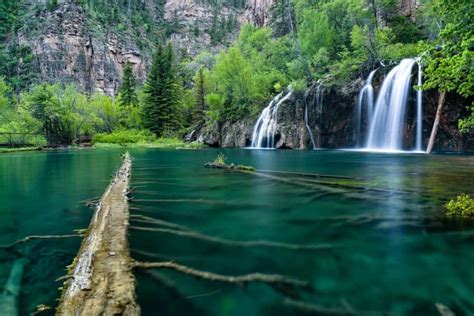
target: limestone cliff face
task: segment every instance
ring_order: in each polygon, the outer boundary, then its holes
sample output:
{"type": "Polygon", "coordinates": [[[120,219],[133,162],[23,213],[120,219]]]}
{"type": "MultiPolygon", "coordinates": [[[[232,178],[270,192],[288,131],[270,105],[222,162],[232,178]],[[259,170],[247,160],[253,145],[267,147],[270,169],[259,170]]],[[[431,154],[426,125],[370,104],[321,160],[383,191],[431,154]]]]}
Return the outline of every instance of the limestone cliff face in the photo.
{"type": "Polygon", "coordinates": [[[270,9],[274,1],[275,0],[248,0],[244,16],[245,20],[258,26],[265,26],[269,24],[270,18],[270,9]]]}
{"type": "Polygon", "coordinates": [[[29,32],[19,32],[19,43],[30,48],[33,55],[35,65],[41,80],[52,82],[71,82],[79,84],[82,88],[89,92],[99,91],[111,95],[116,94],[120,81],[124,64],[128,61],[132,63],[136,74],[140,79],[144,78],[146,65],[142,54],[138,49],[133,41],[122,38],[119,34],[107,33],[104,38],[97,37],[86,30],[86,19],[82,8],[73,1],[64,1],[52,12],[42,11],[38,17],[48,23],[42,23],[37,35],[29,32]]]}
{"type": "Polygon", "coordinates": [[[194,56],[204,50],[216,53],[224,48],[235,39],[238,34],[238,29],[242,21],[243,10],[223,5],[218,12],[209,5],[197,0],[167,0],[164,9],[164,20],[169,23],[175,22],[176,27],[170,37],[170,39],[174,46],[180,50],[186,50],[189,55],[194,56]],[[228,21],[235,18],[236,23],[235,30],[227,34],[219,41],[213,41],[210,32],[216,20],[223,21],[228,21]]]}
{"type": "MultiPolygon", "coordinates": [[[[149,43],[148,47],[141,46],[139,37],[146,38],[146,34],[135,35],[139,30],[120,31],[118,27],[110,27],[116,31],[104,31],[108,27],[101,25],[91,27],[83,7],[76,0],[60,0],[53,10],[47,8],[47,0],[34,0],[27,3],[32,13],[29,18],[38,21],[34,30],[27,27],[21,29],[17,39],[20,45],[29,47],[34,57],[33,68],[39,75],[39,81],[56,82],[69,82],[76,83],[89,93],[96,91],[115,96],[120,85],[123,68],[127,61],[133,64],[134,71],[140,82],[145,79],[147,70],[150,65],[152,49],[156,43],[149,43]]],[[[205,1],[193,0],[165,0],[162,14],[157,0],[141,0],[152,18],[150,22],[157,26],[169,25],[168,37],[178,52],[185,51],[193,57],[204,50],[216,53],[225,48],[234,40],[242,23],[248,22],[260,25],[265,25],[271,0],[251,0],[245,9],[223,5],[217,10],[205,1]],[[217,22],[222,24],[233,20],[232,29],[223,33],[218,40],[211,38],[212,29],[220,31],[217,22]]]]}

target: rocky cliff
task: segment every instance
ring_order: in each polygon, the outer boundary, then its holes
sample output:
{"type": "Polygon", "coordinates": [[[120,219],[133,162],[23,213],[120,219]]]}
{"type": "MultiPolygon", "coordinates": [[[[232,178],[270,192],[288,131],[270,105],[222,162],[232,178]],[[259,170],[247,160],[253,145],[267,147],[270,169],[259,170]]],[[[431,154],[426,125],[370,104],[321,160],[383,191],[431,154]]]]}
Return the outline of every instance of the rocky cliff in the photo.
{"type": "MultiPolygon", "coordinates": [[[[239,7],[224,4],[210,5],[211,1],[197,0],[169,0],[163,1],[147,0],[127,1],[134,4],[134,8],[118,7],[127,18],[115,25],[105,25],[98,15],[86,1],[60,0],[53,6],[48,5],[48,1],[41,0],[25,1],[27,14],[23,19],[23,26],[19,31],[16,39],[20,46],[28,47],[33,57],[33,71],[37,73],[38,81],[61,82],[75,82],[88,92],[98,91],[111,95],[115,95],[120,84],[123,67],[127,61],[133,64],[134,71],[140,81],[143,81],[151,61],[151,54],[156,41],[171,40],[178,53],[185,51],[193,57],[204,50],[216,53],[230,44],[237,35],[241,24],[246,22],[262,25],[266,24],[271,0],[250,0],[245,6],[239,7]]],[[[117,8],[103,8],[112,11],[117,8]]],[[[120,13],[111,12],[115,15],[120,13]]]]}
{"type": "MultiPolygon", "coordinates": [[[[315,85],[304,92],[294,93],[290,99],[280,105],[278,112],[277,126],[275,134],[275,147],[279,149],[304,149],[313,148],[309,132],[305,125],[305,106],[308,106],[308,122],[318,148],[334,148],[349,147],[353,140],[353,109],[352,100],[350,96],[340,94],[332,90],[326,91],[315,85]]],[[[201,126],[193,132],[192,139],[216,147],[243,147],[250,146],[252,137],[253,128],[258,117],[252,117],[233,122],[215,123],[205,126],[201,126]]]]}

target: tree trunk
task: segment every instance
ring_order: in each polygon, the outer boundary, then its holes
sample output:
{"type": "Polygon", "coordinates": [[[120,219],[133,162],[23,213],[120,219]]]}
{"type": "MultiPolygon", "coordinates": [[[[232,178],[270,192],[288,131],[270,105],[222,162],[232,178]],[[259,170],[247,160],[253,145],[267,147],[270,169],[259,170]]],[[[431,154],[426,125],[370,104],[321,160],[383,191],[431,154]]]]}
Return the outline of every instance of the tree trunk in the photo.
{"type": "Polygon", "coordinates": [[[441,116],[444,106],[447,92],[446,91],[442,91],[439,97],[437,110],[432,130],[427,148],[426,152],[429,154],[431,153],[435,140],[437,133],[440,120],[441,116]]]}

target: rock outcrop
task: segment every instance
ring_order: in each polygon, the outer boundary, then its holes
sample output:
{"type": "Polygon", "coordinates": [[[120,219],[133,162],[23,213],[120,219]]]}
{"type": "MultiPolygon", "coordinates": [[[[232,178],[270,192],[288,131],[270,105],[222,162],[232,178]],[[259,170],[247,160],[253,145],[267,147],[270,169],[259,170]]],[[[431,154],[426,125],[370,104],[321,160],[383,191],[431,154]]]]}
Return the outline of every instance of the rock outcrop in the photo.
{"type": "MultiPolygon", "coordinates": [[[[305,101],[308,106],[310,127],[316,140],[317,146],[321,148],[337,148],[347,146],[352,142],[353,136],[351,131],[353,107],[350,97],[338,95],[331,91],[327,92],[327,98],[323,100],[321,116],[318,111],[315,96],[317,92],[315,86],[307,93],[296,93],[288,100],[280,105],[278,112],[277,126],[275,134],[275,147],[279,149],[303,149],[312,148],[311,140],[304,121],[305,101]]],[[[233,122],[226,122],[222,123],[214,122],[194,131],[192,139],[214,147],[245,147],[250,146],[255,123],[259,117],[252,117],[233,122]]]]}
{"type": "MultiPolygon", "coordinates": [[[[34,0],[28,4],[29,12],[23,23],[28,24],[27,19],[34,19],[34,27],[27,26],[20,29],[16,40],[20,46],[29,48],[33,57],[33,69],[38,75],[38,80],[42,82],[69,82],[78,84],[86,91],[90,93],[97,91],[115,96],[120,85],[123,68],[127,61],[132,63],[135,74],[139,81],[143,81],[151,61],[151,54],[155,43],[150,42],[143,30],[134,29],[131,25],[126,25],[126,30],[118,26],[92,25],[90,15],[77,0],[60,0],[54,8],[48,8],[48,1],[34,0]],[[148,41],[147,46],[142,44],[148,41]]],[[[236,37],[242,23],[248,22],[258,25],[265,25],[271,0],[251,0],[245,9],[223,4],[216,6],[207,1],[191,0],[166,0],[161,8],[159,1],[143,0],[142,2],[150,16],[150,23],[156,28],[162,28],[178,53],[185,51],[193,57],[205,50],[214,54],[226,48],[236,37]],[[215,33],[219,35],[217,39],[215,33]]]]}
{"type": "Polygon", "coordinates": [[[34,57],[34,64],[41,81],[58,82],[70,82],[77,83],[85,90],[90,93],[98,91],[111,95],[115,95],[120,83],[123,67],[127,61],[131,62],[135,73],[140,80],[145,77],[146,63],[142,55],[134,42],[114,33],[107,33],[103,39],[86,30],[86,19],[83,9],[74,1],[65,1],[57,6],[55,10],[50,12],[45,10],[40,12],[37,18],[43,23],[39,23],[41,29],[37,30],[39,35],[26,31],[19,32],[19,45],[29,47],[34,57]]]}

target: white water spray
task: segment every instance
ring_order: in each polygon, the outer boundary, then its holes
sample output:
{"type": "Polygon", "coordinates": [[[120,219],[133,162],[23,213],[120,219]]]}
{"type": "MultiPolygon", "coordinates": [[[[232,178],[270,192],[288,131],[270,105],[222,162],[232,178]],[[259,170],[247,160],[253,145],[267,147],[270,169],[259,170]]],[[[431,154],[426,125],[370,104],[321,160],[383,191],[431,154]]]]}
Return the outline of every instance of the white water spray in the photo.
{"type": "MultiPolygon", "coordinates": [[[[406,110],[409,94],[412,68],[415,62],[415,59],[403,59],[400,63],[389,72],[383,83],[378,95],[372,120],[370,126],[367,144],[367,149],[374,150],[401,150],[405,119],[406,110]]],[[[421,114],[418,118],[421,119],[421,114]]]]}
{"type": "Polygon", "coordinates": [[[417,114],[416,135],[416,150],[418,151],[422,151],[423,144],[422,137],[422,92],[421,88],[423,83],[422,80],[423,71],[421,62],[418,58],[417,62],[418,66],[418,79],[417,86],[418,84],[417,97],[417,114]]]}
{"type": "Polygon", "coordinates": [[[309,125],[308,118],[308,105],[305,98],[305,110],[304,117],[305,125],[306,127],[311,140],[313,148],[314,149],[316,148],[316,144],[315,142],[313,133],[309,125]]]}
{"type": "Polygon", "coordinates": [[[364,105],[366,105],[366,120],[367,128],[371,127],[370,126],[373,115],[374,104],[374,90],[372,84],[373,79],[377,70],[376,68],[375,70],[371,71],[367,79],[358,96],[357,102],[356,113],[356,142],[359,147],[361,145],[362,137],[362,114],[364,105]]]}
{"type": "Polygon", "coordinates": [[[284,96],[284,92],[282,92],[276,96],[262,112],[255,125],[253,130],[251,146],[253,148],[275,148],[275,135],[277,124],[277,118],[279,106],[289,98],[292,96],[293,90],[291,86],[288,87],[288,91],[284,96]]]}

